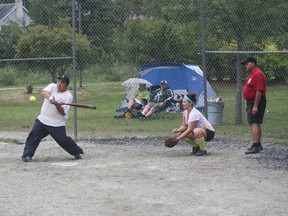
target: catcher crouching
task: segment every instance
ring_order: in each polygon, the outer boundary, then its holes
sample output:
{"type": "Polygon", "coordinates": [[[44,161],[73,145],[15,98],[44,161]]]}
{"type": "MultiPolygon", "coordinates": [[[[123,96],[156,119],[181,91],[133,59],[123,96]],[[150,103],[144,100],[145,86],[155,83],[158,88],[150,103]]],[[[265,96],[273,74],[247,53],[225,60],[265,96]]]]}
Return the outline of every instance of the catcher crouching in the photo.
{"type": "Polygon", "coordinates": [[[207,154],[206,146],[205,145],[205,141],[210,141],[214,138],[215,130],[212,125],[199,110],[195,108],[196,100],[196,93],[189,93],[185,95],[182,101],[182,105],[185,110],[183,113],[182,123],[180,127],[172,130],[172,133],[177,134],[177,138],[169,138],[164,141],[166,147],[172,148],[180,141],[178,140],[183,140],[192,146],[192,154],[198,156],[202,156],[207,154]]]}

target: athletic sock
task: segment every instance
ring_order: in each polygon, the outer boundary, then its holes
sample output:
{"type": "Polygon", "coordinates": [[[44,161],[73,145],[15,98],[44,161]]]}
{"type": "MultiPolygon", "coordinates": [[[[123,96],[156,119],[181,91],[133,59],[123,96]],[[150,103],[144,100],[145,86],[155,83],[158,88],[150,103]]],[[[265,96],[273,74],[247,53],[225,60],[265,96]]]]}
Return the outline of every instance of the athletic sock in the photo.
{"type": "Polygon", "coordinates": [[[195,141],[194,139],[189,138],[185,138],[184,141],[191,145],[193,146],[191,147],[198,147],[198,145],[195,141]]]}
{"type": "Polygon", "coordinates": [[[198,144],[200,149],[202,150],[206,150],[205,144],[205,140],[203,136],[202,138],[198,139],[196,139],[197,144],[198,144]]]}

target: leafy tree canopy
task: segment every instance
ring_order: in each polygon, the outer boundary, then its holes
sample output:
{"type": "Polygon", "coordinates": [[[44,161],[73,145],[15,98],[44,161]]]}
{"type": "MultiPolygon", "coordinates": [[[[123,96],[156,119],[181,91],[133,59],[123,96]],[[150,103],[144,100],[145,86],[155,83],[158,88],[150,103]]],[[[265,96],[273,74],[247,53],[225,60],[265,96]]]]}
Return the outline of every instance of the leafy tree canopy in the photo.
{"type": "MultiPolygon", "coordinates": [[[[28,58],[61,57],[72,57],[72,31],[64,20],[60,20],[64,26],[62,27],[49,28],[48,26],[39,25],[33,26],[29,28],[27,34],[21,36],[18,43],[16,47],[16,57],[21,58],[28,58]]],[[[38,62],[38,66],[47,71],[51,74],[52,78],[56,77],[57,73],[63,73],[67,68],[71,66],[71,61],[63,60],[59,60],[47,61],[43,60],[38,62]]],[[[91,52],[90,43],[86,36],[81,35],[77,35],[76,41],[77,51],[78,61],[80,65],[84,65],[84,58],[86,62],[90,57],[91,52]]],[[[34,63],[29,66],[34,66],[34,63]]]]}

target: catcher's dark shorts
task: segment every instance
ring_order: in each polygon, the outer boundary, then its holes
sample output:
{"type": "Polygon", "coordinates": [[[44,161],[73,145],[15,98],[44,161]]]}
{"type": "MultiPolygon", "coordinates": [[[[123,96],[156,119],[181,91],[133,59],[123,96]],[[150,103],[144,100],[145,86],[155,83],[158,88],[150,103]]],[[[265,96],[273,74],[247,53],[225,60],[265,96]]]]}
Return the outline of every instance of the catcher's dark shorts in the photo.
{"type": "Polygon", "coordinates": [[[215,132],[208,129],[205,129],[206,131],[207,136],[205,140],[206,141],[210,141],[214,138],[215,132]]]}
{"type": "Polygon", "coordinates": [[[258,113],[255,115],[252,114],[252,110],[254,105],[254,100],[248,100],[247,103],[247,120],[249,124],[262,124],[263,122],[263,118],[265,113],[266,105],[266,97],[264,96],[262,96],[259,103],[258,108],[258,113]]]}

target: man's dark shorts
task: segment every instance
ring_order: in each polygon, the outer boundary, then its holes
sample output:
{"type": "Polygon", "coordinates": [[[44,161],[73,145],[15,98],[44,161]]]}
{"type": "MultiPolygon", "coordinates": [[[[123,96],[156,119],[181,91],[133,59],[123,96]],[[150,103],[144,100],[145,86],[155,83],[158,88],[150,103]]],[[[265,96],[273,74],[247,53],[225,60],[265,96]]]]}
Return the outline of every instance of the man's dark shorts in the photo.
{"type": "Polygon", "coordinates": [[[257,111],[256,115],[252,115],[252,111],[254,104],[254,100],[248,100],[247,103],[247,120],[249,124],[262,124],[263,122],[263,118],[265,113],[266,105],[266,97],[264,96],[262,96],[259,103],[258,108],[258,113],[257,111]]]}

